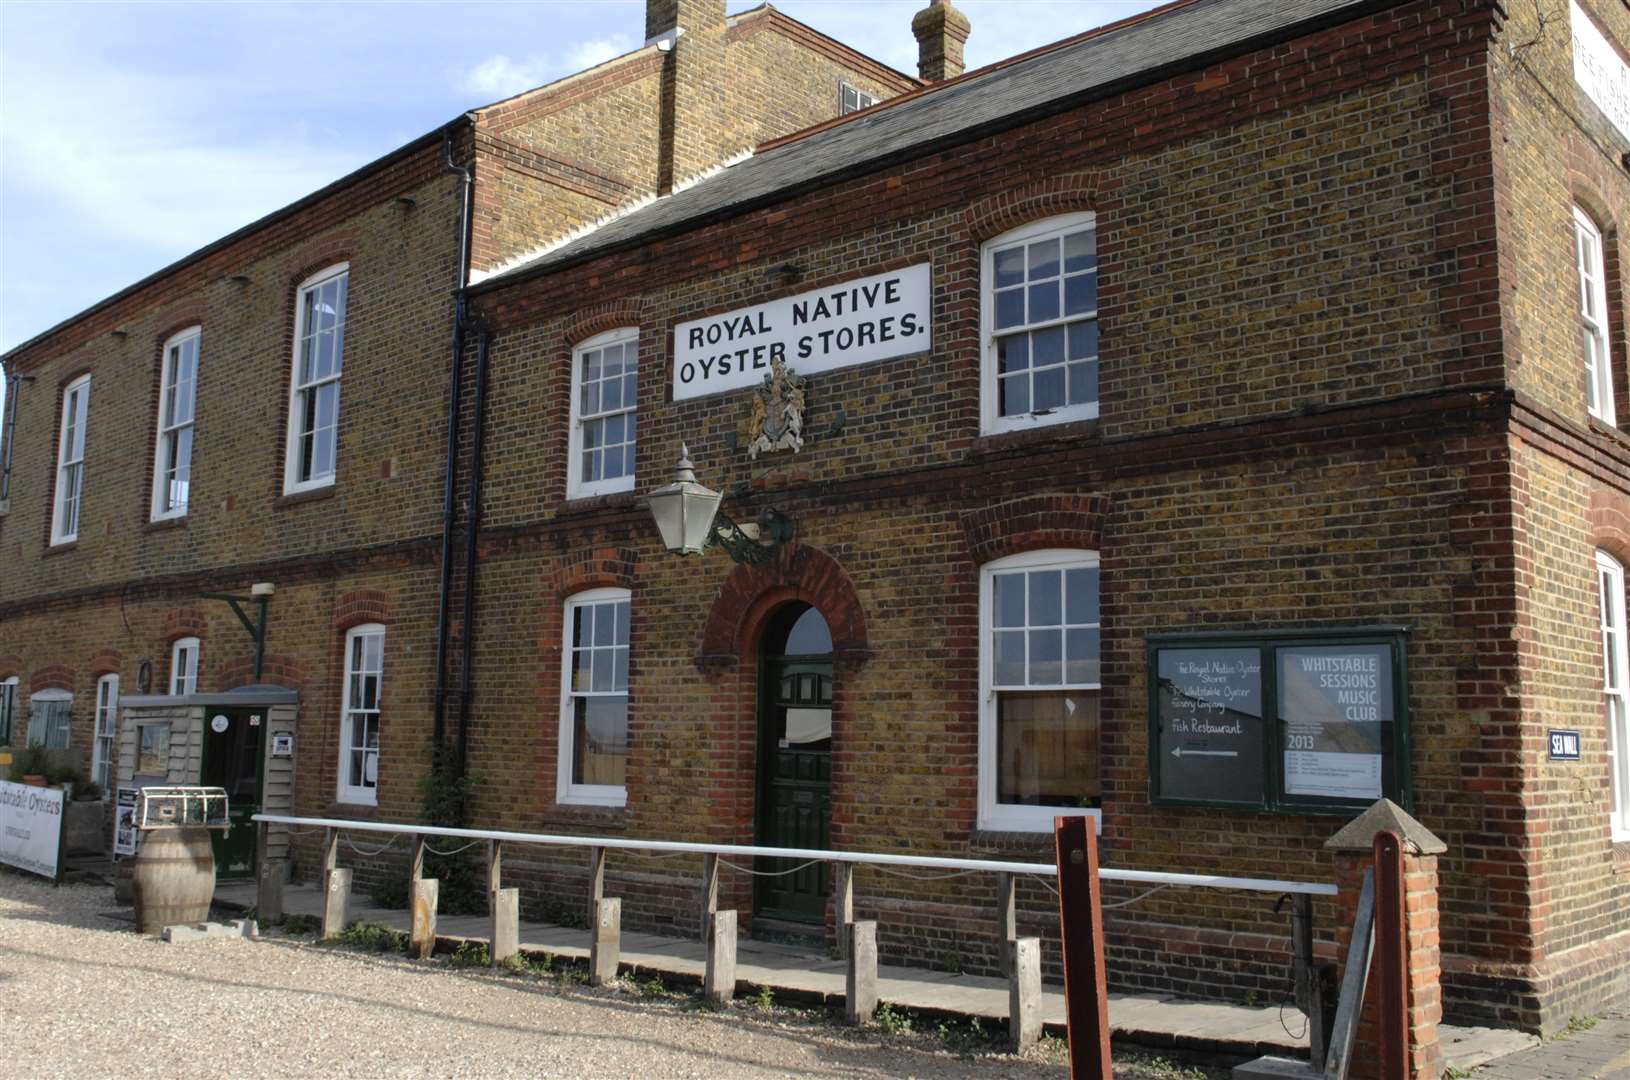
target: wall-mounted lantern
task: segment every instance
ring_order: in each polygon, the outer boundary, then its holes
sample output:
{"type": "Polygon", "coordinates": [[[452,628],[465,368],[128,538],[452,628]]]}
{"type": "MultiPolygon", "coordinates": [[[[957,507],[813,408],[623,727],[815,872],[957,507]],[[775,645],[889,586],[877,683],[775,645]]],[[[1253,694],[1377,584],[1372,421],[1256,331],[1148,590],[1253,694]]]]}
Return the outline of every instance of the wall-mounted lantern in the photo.
{"type": "Polygon", "coordinates": [[[683,555],[701,554],[710,546],[720,546],[736,563],[757,564],[766,560],[795,535],[792,521],[773,509],[763,510],[757,523],[738,524],[720,510],[722,495],[697,482],[687,448],[682,444],[675,481],[650,493],[645,499],[667,550],[671,553],[683,555]]]}

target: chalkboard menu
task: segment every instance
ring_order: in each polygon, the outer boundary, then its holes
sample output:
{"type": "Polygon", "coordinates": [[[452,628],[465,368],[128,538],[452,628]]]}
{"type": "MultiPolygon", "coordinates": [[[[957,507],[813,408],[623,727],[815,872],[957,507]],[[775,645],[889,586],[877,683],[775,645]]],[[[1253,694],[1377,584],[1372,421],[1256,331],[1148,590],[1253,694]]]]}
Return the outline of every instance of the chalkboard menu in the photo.
{"type": "Polygon", "coordinates": [[[1172,649],[1159,653],[1156,710],[1156,751],[1161,762],[1159,794],[1168,797],[1259,805],[1265,800],[1262,671],[1260,650],[1250,648],[1172,649]]]}
{"type": "Polygon", "coordinates": [[[1264,634],[1168,635],[1149,637],[1149,739],[1151,798],[1158,804],[1216,805],[1292,811],[1346,811],[1367,806],[1384,795],[1409,807],[1407,718],[1406,633],[1400,626],[1333,631],[1289,631],[1264,634]]]}

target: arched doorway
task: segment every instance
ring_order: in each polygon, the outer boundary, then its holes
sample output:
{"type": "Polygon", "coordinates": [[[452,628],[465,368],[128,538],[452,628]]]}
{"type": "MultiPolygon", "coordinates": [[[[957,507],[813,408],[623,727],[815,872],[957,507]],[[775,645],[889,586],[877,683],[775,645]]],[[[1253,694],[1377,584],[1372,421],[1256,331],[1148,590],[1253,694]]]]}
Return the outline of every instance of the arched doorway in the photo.
{"type": "MultiPolygon", "coordinates": [[[[792,602],[777,610],[767,622],[760,645],[758,790],[755,823],[758,843],[767,846],[815,849],[829,848],[831,784],[833,646],[829,627],[819,611],[808,603],[792,602]]],[[[755,877],[754,918],[800,923],[824,924],[828,887],[826,863],[816,863],[786,874],[799,863],[761,858],[758,869],[774,875],[755,877]]]]}

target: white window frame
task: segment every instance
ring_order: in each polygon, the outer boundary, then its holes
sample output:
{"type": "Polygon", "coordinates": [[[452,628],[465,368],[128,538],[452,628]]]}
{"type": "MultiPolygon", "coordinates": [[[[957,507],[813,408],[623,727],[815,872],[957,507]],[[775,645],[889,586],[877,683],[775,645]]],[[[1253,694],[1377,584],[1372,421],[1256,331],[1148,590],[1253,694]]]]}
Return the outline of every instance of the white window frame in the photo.
{"type": "MultiPolygon", "coordinates": [[[[1000,415],[995,296],[995,257],[998,252],[1017,245],[1092,228],[1095,239],[1094,251],[1096,260],[1096,215],[1092,212],[1077,212],[1039,220],[1009,231],[986,242],[981,248],[980,275],[981,307],[981,431],[985,435],[1098,418],[1099,398],[1075,405],[1066,404],[1043,414],[1031,412],[1010,416],[1000,415]]],[[[1062,311],[1059,318],[1008,328],[1002,336],[1098,319],[1098,309],[1065,316],[1062,311]]],[[[1102,374],[1101,351],[1093,362],[1100,364],[1098,374],[1101,394],[1102,374]]]]}
{"type": "Polygon", "coordinates": [[[378,765],[382,736],[383,659],[387,630],[383,624],[369,623],[356,626],[347,631],[344,644],[344,676],[340,733],[340,756],[338,778],[338,797],[340,802],[352,804],[377,805],[378,765]],[[379,682],[374,709],[364,709],[352,696],[353,676],[360,673],[354,663],[354,643],[360,639],[373,636],[379,637],[380,668],[376,673],[363,669],[360,674],[374,674],[379,682]],[[356,719],[368,713],[373,714],[377,741],[371,749],[363,742],[353,747],[356,719]],[[354,750],[363,753],[362,784],[354,785],[349,782],[351,756],[354,750]],[[374,763],[373,780],[369,784],[368,759],[371,755],[374,763]]]}
{"type": "Polygon", "coordinates": [[[880,99],[876,96],[846,81],[840,81],[839,100],[840,116],[852,114],[876,105],[880,99]],[[849,95],[853,95],[854,105],[850,106],[849,95]]]}
{"type": "Polygon", "coordinates": [[[1598,586],[1603,669],[1604,715],[1610,777],[1610,817],[1612,838],[1615,842],[1630,841],[1630,648],[1627,644],[1624,570],[1621,564],[1605,552],[1597,550],[1595,559],[1598,586]]]}
{"type": "MultiPolygon", "coordinates": [[[[637,375],[636,380],[636,402],[615,411],[602,411],[587,417],[582,415],[582,382],[584,354],[610,345],[633,343],[636,348],[636,365],[638,361],[639,327],[622,327],[596,335],[576,345],[573,350],[570,396],[569,447],[567,470],[567,499],[573,499],[634,490],[635,475],[632,471],[623,476],[595,481],[581,480],[581,457],[584,451],[583,428],[586,421],[624,415],[632,419],[637,418],[637,375]]],[[[637,434],[631,445],[637,446],[637,434]]]]}
{"type": "MultiPolygon", "coordinates": [[[[996,698],[994,671],[994,583],[997,576],[1006,572],[1051,569],[1101,568],[1099,552],[1073,549],[1044,549],[1014,555],[984,563],[980,570],[979,645],[980,653],[978,759],[978,827],[983,830],[1006,832],[1051,832],[1055,816],[1081,816],[1101,819],[1100,808],[1027,806],[997,802],[997,768],[998,760],[996,698]]],[[[1099,683],[1062,683],[1045,689],[1102,691],[1101,670],[1099,683]]],[[[1102,624],[1100,599],[1100,636],[1102,624]]]]}
{"type": "Polygon", "coordinates": [[[1604,249],[1601,233],[1592,219],[1576,205],[1573,209],[1574,225],[1574,252],[1579,284],[1579,308],[1587,383],[1587,412],[1609,426],[1616,424],[1613,378],[1613,362],[1609,330],[1604,249]]]}
{"type": "Polygon", "coordinates": [[[11,745],[15,742],[20,677],[13,676],[0,680],[0,737],[0,747],[11,745]]]}
{"type": "Polygon", "coordinates": [[[120,679],[117,673],[110,673],[98,678],[91,771],[91,778],[102,790],[102,798],[106,799],[113,785],[116,756],[117,725],[120,679]]]}
{"type": "Polygon", "coordinates": [[[349,315],[349,263],[339,263],[324,269],[301,282],[296,291],[294,337],[291,365],[285,455],[284,494],[293,494],[333,486],[338,468],[338,439],[341,411],[341,389],[335,390],[332,469],[329,473],[301,479],[300,439],[302,423],[300,400],[303,391],[331,384],[342,387],[345,339],[349,315]],[[346,301],[335,328],[338,337],[336,363],[332,373],[305,383],[300,382],[302,352],[307,329],[305,311],[308,294],[341,277],[346,278],[346,301]]]}
{"type": "Polygon", "coordinates": [[[190,497],[190,471],[193,443],[188,443],[187,457],[184,464],[189,476],[189,500],[176,505],[169,505],[169,448],[178,443],[184,433],[194,430],[197,396],[197,381],[201,348],[201,327],[195,326],[171,336],[163,345],[154,461],[151,520],[157,521],[187,516],[190,497]],[[174,415],[174,396],[178,388],[176,384],[176,363],[178,356],[190,344],[192,348],[192,375],[188,389],[188,409],[186,419],[177,422],[174,415]]]}
{"type": "Polygon", "coordinates": [[[84,462],[91,378],[88,372],[71,381],[64,387],[59,428],[59,441],[53,502],[51,541],[53,546],[77,541],[83,506],[84,478],[84,462]],[[72,507],[67,506],[69,485],[66,481],[70,475],[73,479],[72,507]]]}
{"type": "Polygon", "coordinates": [[[196,692],[199,672],[200,638],[188,636],[176,639],[172,645],[170,663],[170,681],[169,692],[171,696],[182,696],[196,692]]]}
{"type": "MultiPolygon", "coordinates": [[[[557,762],[557,802],[563,804],[614,807],[624,807],[627,801],[627,786],[579,784],[573,782],[572,769],[575,753],[575,693],[572,686],[573,649],[572,636],[574,613],[577,607],[610,602],[628,602],[630,606],[630,632],[629,655],[632,660],[632,607],[630,590],[606,586],[578,593],[566,600],[562,630],[561,699],[557,762]]],[[[581,696],[616,696],[617,690],[606,692],[587,691],[581,696]]],[[[628,699],[631,713],[632,699],[631,686],[625,686],[621,693],[628,699]]]]}
{"type": "Polygon", "coordinates": [[[69,691],[50,688],[32,693],[30,700],[29,730],[25,740],[27,746],[42,746],[48,749],[68,749],[71,745],[72,703],[74,697],[69,691]],[[59,720],[54,720],[49,714],[45,718],[45,724],[36,737],[36,728],[34,716],[34,706],[39,704],[50,705],[66,705],[59,720]],[[60,734],[60,739],[53,737],[60,734]]]}

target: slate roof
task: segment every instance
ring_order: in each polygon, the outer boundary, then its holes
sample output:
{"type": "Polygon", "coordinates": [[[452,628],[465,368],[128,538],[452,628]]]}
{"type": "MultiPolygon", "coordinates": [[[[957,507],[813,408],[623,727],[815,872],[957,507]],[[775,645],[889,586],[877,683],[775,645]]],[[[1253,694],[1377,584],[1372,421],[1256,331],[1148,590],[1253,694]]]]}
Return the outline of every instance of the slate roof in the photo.
{"type": "Polygon", "coordinates": [[[1169,70],[1188,67],[1205,58],[1352,19],[1402,0],[1198,0],[1107,30],[853,115],[843,122],[776,145],[690,187],[630,212],[534,259],[487,278],[471,290],[481,292],[720,215],[736,212],[837,176],[1028,120],[1169,70]]]}

